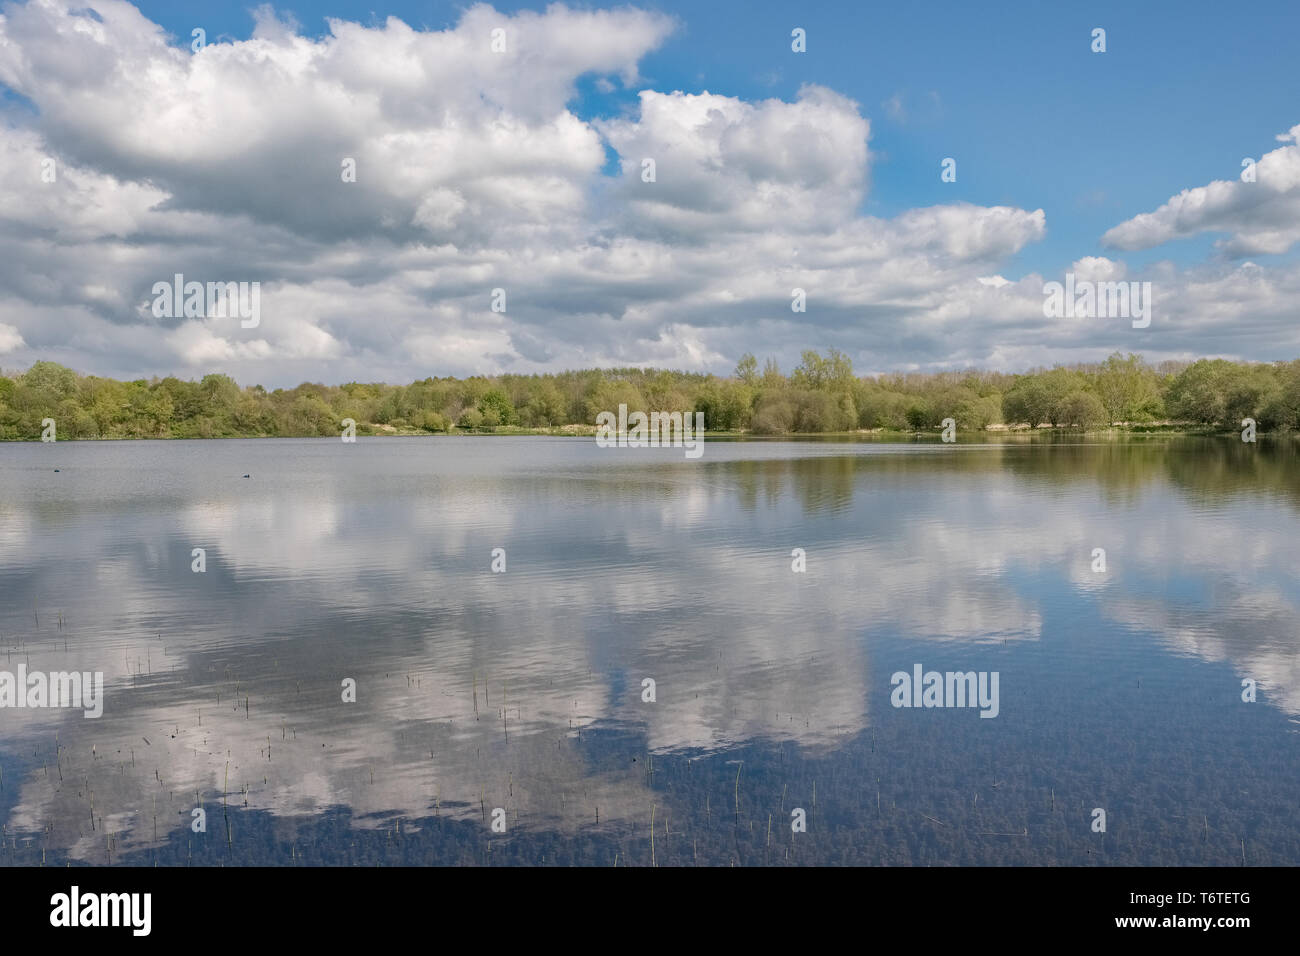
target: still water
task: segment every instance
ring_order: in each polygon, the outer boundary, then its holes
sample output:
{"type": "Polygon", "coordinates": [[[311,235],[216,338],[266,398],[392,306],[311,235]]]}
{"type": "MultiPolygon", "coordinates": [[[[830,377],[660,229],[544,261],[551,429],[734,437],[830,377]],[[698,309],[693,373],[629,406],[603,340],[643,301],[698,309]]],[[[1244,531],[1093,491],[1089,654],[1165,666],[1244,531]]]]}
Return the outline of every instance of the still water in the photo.
{"type": "Polygon", "coordinates": [[[432,437],[428,438],[0,444],[0,672],[102,672],[102,717],[64,706],[0,708],[0,862],[8,864],[329,865],[1275,864],[1300,864],[1299,461],[1290,441],[1207,439],[976,443],[710,442],[696,461],[676,449],[599,449],[591,439],[432,437]],[[899,707],[892,674],[925,671],[998,674],[996,717],[972,707],[899,707]]]}

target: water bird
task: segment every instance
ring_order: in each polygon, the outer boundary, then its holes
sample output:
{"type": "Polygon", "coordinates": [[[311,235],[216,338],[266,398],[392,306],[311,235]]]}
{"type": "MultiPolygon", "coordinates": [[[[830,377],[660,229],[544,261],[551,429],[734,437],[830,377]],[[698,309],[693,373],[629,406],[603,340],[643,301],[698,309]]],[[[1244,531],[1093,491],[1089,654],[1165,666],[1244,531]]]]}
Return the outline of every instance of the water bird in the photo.
{"type": "Polygon", "coordinates": [[[245,474],[241,477],[247,479],[247,478],[251,478],[249,474],[245,474]]]}

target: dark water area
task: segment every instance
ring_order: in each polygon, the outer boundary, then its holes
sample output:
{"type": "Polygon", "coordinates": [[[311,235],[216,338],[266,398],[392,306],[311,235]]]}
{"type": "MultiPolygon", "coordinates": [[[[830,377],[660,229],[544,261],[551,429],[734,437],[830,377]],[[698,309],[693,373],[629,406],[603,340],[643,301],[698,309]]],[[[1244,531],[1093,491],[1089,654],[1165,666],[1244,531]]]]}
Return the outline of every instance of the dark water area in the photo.
{"type": "Polygon", "coordinates": [[[15,865],[731,865],[1237,865],[1300,864],[1300,586],[1300,470],[1292,440],[1167,437],[1092,442],[1010,438],[989,443],[709,442],[695,461],[678,449],[599,449],[590,438],[428,438],[0,444],[0,671],[103,673],[102,717],[75,707],[0,707],[0,862],[15,865]],[[998,675],[996,708],[900,705],[894,676],[928,671],[998,675]]]}

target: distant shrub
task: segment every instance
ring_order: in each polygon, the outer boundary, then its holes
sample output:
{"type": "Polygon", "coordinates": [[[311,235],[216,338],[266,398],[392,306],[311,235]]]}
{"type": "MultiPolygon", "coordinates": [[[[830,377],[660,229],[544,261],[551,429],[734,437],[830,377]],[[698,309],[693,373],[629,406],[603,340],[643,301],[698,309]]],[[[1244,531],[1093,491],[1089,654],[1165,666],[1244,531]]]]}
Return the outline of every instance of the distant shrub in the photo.
{"type": "Polygon", "coordinates": [[[438,412],[434,411],[424,411],[420,425],[420,427],[429,432],[446,432],[450,426],[450,422],[445,416],[438,412]]]}
{"type": "Polygon", "coordinates": [[[1106,421],[1107,415],[1105,408],[1098,397],[1088,392],[1076,391],[1067,396],[1063,401],[1061,412],[1061,423],[1085,428],[1093,427],[1106,421]]]}
{"type": "Polygon", "coordinates": [[[752,430],[758,434],[783,434],[794,430],[795,410],[793,404],[785,395],[764,395],[755,411],[752,418],[752,430]]]}

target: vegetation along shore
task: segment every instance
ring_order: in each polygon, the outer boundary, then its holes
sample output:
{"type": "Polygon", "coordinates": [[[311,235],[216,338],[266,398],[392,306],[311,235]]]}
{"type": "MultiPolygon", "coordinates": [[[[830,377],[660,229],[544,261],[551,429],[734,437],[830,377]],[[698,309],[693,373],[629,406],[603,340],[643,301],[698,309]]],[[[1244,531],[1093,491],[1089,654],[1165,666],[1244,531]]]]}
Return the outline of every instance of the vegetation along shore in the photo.
{"type": "Polygon", "coordinates": [[[354,382],[333,386],[310,383],[269,391],[259,385],[241,386],[226,374],[209,374],[196,381],[171,377],[122,381],[83,374],[46,360],[0,376],[0,440],[40,440],[46,418],[57,421],[57,439],[298,437],[338,435],[344,418],[355,421],[357,434],[495,433],[592,435],[597,414],[625,404],[631,409],[703,412],[710,434],[769,435],[928,431],[952,417],[961,431],[1045,428],[1214,431],[1239,429],[1244,418],[1254,419],[1261,431],[1300,431],[1300,361],[1249,364],[1218,359],[1150,364],[1137,355],[1115,353],[1103,362],[1033,370],[1018,374],[972,370],[858,376],[847,356],[833,349],[826,354],[804,351],[801,363],[786,376],[770,358],[761,369],[753,355],[743,355],[731,376],[640,368],[596,369],[542,374],[428,378],[405,385],[354,382]]]}

